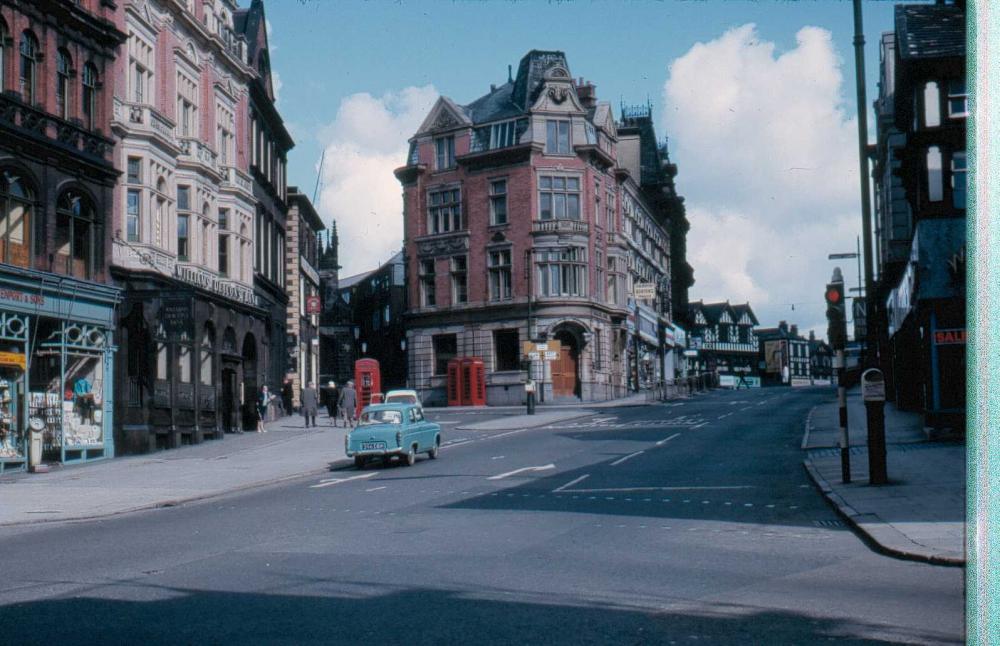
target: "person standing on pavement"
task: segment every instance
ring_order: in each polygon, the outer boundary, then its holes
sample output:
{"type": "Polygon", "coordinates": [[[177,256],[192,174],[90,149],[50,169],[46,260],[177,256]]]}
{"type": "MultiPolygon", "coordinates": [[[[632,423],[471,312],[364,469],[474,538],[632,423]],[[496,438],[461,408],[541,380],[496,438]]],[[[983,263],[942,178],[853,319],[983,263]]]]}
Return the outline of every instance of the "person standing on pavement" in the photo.
{"type": "Polygon", "coordinates": [[[309,429],[311,421],[312,426],[316,427],[317,403],[317,393],[313,382],[311,380],[301,394],[301,409],[302,413],[305,418],[305,427],[309,429]]]}
{"type": "Polygon", "coordinates": [[[340,392],[338,402],[338,407],[345,422],[345,427],[349,427],[353,425],[357,403],[357,398],[353,381],[349,380],[340,392]]]}
{"type": "Polygon", "coordinates": [[[257,404],[257,433],[263,433],[267,431],[264,427],[264,422],[267,417],[268,406],[271,400],[274,396],[270,393],[269,393],[267,385],[263,385],[259,394],[257,404]]]}
{"type": "Polygon", "coordinates": [[[333,426],[337,426],[337,417],[338,391],[335,381],[329,381],[325,390],[325,404],[328,414],[333,426]]]}
{"type": "Polygon", "coordinates": [[[293,411],[293,388],[291,379],[286,377],[286,378],[282,386],[281,397],[285,415],[291,415],[293,411]]]}

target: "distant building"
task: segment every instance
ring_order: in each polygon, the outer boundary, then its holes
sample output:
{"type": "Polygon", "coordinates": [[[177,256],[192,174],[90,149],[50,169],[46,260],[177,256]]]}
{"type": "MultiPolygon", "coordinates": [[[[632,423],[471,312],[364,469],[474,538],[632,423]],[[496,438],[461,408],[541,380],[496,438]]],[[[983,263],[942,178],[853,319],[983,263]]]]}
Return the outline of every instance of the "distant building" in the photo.
{"type": "Polygon", "coordinates": [[[407,350],[405,320],[406,306],[405,265],[401,251],[372,271],[341,279],[339,287],[340,300],[350,307],[351,332],[355,340],[353,347],[355,358],[373,358],[379,362],[382,390],[407,387],[407,350]]]}
{"type": "Polygon", "coordinates": [[[322,384],[332,381],[339,385],[353,378],[353,366],[355,359],[355,341],[353,330],[352,311],[349,303],[345,301],[340,291],[339,239],[335,221],[326,233],[325,242],[321,241],[318,262],[320,282],[321,310],[319,321],[320,356],[319,379],[322,384]]]}
{"type": "Polygon", "coordinates": [[[964,429],[966,377],[965,358],[966,318],[965,284],[966,232],[966,126],[968,107],[966,80],[966,11],[964,1],[950,3],[896,5],[894,30],[881,38],[879,96],[875,103],[877,135],[874,158],[876,245],[878,253],[876,294],[889,398],[895,400],[899,408],[924,411],[929,425],[941,424],[964,429]]]}
{"type": "Polygon", "coordinates": [[[690,366],[695,373],[708,372],[718,374],[722,385],[734,385],[741,375],[756,379],[759,385],[759,347],[755,327],[760,324],[749,304],[732,305],[728,302],[708,303],[697,301],[689,304],[689,318],[691,326],[688,346],[697,352],[696,356],[690,359],[690,366]]]}
{"type": "Polygon", "coordinates": [[[319,319],[321,311],[320,276],[317,269],[319,257],[319,235],[326,228],[307,196],[299,192],[296,187],[289,187],[288,191],[286,284],[290,295],[287,312],[288,358],[285,377],[291,380],[293,396],[293,406],[298,407],[301,389],[310,381],[317,383],[319,378],[319,356],[320,352],[319,319]]]}
{"type": "Polygon", "coordinates": [[[814,384],[830,384],[834,383],[833,358],[834,353],[830,345],[821,339],[817,339],[814,332],[810,331],[809,339],[810,351],[811,373],[814,384]]]}
{"type": "Polygon", "coordinates": [[[760,346],[759,365],[763,366],[760,370],[762,385],[780,385],[795,386],[810,385],[812,381],[812,347],[809,340],[799,336],[797,325],[790,325],[785,321],[780,321],[776,328],[760,328],[755,331],[760,346]]]}

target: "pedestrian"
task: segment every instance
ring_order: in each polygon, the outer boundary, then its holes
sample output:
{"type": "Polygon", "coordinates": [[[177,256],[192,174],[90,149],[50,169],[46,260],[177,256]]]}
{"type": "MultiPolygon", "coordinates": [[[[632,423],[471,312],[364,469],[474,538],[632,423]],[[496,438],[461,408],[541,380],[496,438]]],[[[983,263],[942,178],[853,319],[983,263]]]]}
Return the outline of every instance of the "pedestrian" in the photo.
{"type": "Polygon", "coordinates": [[[333,425],[337,427],[337,417],[338,391],[335,381],[329,381],[325,390],[325,405],[327,409],[328,415],[333,425]]]}
{"type": "Polygon", "coordinates": [[[293,410],[293,387],[291,378],[286,377],[283,384],[281,394],[281,398],[285,414],[288,415],[292,414],[293,410]]]}
{"type": "Polygon", "coordinates": [[[353,426],[355,420],[357,401],[357,397],[353,381],[349,380],[346,384],[344,388],[340,390],[338,401],[338,407],[345,423],[345,427],[353,426]]]}
{"type": "Polygon", "coordinates": [[[311,380],[301,394],[301,402],[300,406],[302,414],[305,418],[305,427],[309,428],[311,422],[312,426],[316,427],[317,403],[317,393],[313,382],[311,380]]]}
{"type": "Polygon", "coordinates": [[[269,393],[267,385],[263,385],[259,394],[257,404],[257,433],[265,433],[264,422],[267,417],[267,413],[269,404],[274,395],[269,393]]]}

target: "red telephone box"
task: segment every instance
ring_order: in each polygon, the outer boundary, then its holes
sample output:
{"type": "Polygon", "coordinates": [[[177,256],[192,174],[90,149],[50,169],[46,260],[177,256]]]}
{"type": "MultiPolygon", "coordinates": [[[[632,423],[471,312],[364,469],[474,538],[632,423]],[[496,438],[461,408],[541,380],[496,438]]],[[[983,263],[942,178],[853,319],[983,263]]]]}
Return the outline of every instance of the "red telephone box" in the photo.
{"type": "Polygon", "coordinates": [[[447,379],[446,390],[448,406],[459,406],[463,405],[462,390],[462,380],[461,359],[457,358],[453,358],[448,361],[447,366],[447,379]]]}
{"type": "Polygon", "coordinates": [[[357,404],[355,416],[359,416],[362,408],[372,403],[373,394],[377,393],[381,393],[380,374],[380,367],[378,361],[374,359],[360,359],[355,362],[355,375],[354,379],[357,396],[357,404]]]}
{"type": "Polygon", "coordinates": [[[486,399],[485,369],[483,359],[476,357],[465,357],[462,361],[462,395],[463,405],[478,406],[486,406],[486,399]]]}

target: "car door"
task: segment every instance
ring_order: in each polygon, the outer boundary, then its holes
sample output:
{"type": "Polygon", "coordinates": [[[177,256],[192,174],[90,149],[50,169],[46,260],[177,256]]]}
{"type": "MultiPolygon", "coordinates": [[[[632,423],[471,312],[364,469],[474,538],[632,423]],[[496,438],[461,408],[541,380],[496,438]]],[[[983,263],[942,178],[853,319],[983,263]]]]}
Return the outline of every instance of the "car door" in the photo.
{"type": "Polygon", "coordinates": [[[415,409],[409,408],[406,413],[405,421],[406,425],[406,429],[404,435],[406,439],[405,444],[407,447],[415,443],[417,444],[417,451],[422,450],[423,441],[420,423],[416,420],[415,409]]]}
{"type": "Polygon", "coordinates": [[[430,449],[434,445],[436,429],[435,425],[426,420],[421,407],[415,406],[413,409],[416,421],[421,430],[420,434],[422,439],[422,444],[426,449],[430,449]]]}

